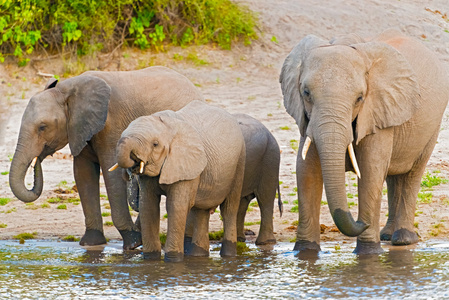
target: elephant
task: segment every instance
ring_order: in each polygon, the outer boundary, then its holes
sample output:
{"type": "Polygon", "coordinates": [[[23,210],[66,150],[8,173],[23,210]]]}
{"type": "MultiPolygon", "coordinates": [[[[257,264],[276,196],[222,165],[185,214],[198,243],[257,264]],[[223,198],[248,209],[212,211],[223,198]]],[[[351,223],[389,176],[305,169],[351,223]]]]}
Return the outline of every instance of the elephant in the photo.
{"type": "MultiPolygon", "coordinates": [[[[273,216],[274,200],[276,196],[276,190],[278,190],[278,206],[282,217],[283,206],[280,195],[279,186],[280,150],[276,140],[269,130],[259,121],[249,115],[243,114],[232,114],[238,122],[244,138],[246,152],[244,176],[240,201],[237,219],[237,229],[238,241],[245,242],[244,226],[244,222],[248,206],[252,199],[257,198],[260,209],[261,217],[261,223],[259,233],[255,243],[257,245],[276,244],[276,239],[273,233],[273,216]]],[[[195,225],[195,215],[189,213],[184,241],[184,250],[186,254],[191,255],[190,250],[193,232],[195,225]]],[[[205,253],[199,253],[200,256],[205,253]]]]}
{"type": "MultiPolygon", "coordinates": [[[[165,67],[156,66],[136,71],[120,71],[112,72],[90,71],[61,82],[50,80],[44,90],[31,97],[23,115],[17,145],[10,168],[9,179],[11,190],[17,198],[25,202],[35,201],[41,194],[43,187],[43,179],[41,164],[45,157],[54,153],[68,144],[73,158],[74,175],[84,213],[86,230],[80,241],[80,245],[95,245],[107,243],[104,236],[100,204],[100,191],[99,181],[100,171],[113,164],[115,157],[115,148],[122,132],[131,121],[142,115],[148,115],[165,109],[178,110],[193,100],[204,100],[203,96],[189,80],[179,73],[165,67]],[[30,165],[34,168],[34,187],[29,191],[24,184],[25,174],[30,165]]],[[[133,249],[141,244],[141,234],[131,218],[126,199],[126,184],[120,171],[103,172],[104,179],[110,204],[113,223],[123,237],[123,249],[133,249]]]]}
{"type": "Polygon", "coordinates": [[[193,101],[177,112],[167,110],[150,115],[137,118],[123,132],[117,144],[116,151],[117,165],[124,169],[128,169],[140,177],[139,213],[142,236],[144,258],[153,260],[161,258],[161,244],[159,239],[160,223],[160,202],[162,194],[166,196],[166,203],[168,226],[164,260],[168,262],[182,261],[184,257],[184,232],[189,211],[195,213],[197,227],[203,230],[194,230],[192,240],[196,252],[204,253],[209,251],[208,226],[210,209],[220,205],[224,226],[224,235],[220,255],[226,257],[236,255],[237,229],[237,216],[243,181],[245,161],[245,142],[238,123],[233,116],[222,109],[214,107],[200,101],[193,101]]]}
{"type": "Polygon", "coordinates": [[[301,136],[296,168],[299,206],[299,222],[294,250],[314,253],[319,251],[320,227],[319,218],[323,184],[332,218],[339,230],[345,235],[358,238],[354,253],[361,255],[383,253],[380,240],[390,240],[392,245],[407,245],[419,241],[413,225],[416,202],[422,176],[437,139],[443,114],[449,98],[449,85],[447,73],[435,55],[418,41],[391,28],[368,41],[354,34],[337,37],[328,42],[313,35],[306,36],[293,48],[284,61],[280,75],[280,82],[286,110],[296,120],[301,136]],[[357,172],[359,205],[357,222],[353,219],[346,202],[345,171],[357,172]],[[383,182],[387,182],[389,215],[385,227],[380,231],[380,212],[383,182]]]}

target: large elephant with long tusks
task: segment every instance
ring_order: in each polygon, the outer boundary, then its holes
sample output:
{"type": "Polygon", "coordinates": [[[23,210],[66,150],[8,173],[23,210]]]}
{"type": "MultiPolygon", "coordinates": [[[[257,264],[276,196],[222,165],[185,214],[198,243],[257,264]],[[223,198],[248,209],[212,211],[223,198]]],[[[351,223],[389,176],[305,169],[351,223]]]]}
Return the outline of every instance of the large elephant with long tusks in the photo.
{"type": "Polygon", "coordinates": [[[110,204],[113,222],[123,238],[123,249],[131,249],[141,245],[141,235],[130,217],[126,196],[126,184],[119,170],[112,172],[105,172],[115,161],[115,147],[123,130],[137,117],[154,113],[165,109],[178,110],[193,100],[202,100],[203,96],[186,77],[165,67],[151,67],[136,71],[108,72],[89,71],[59,83],[55,80],[50,80],[44,90],[31,97],[23,115],[17,146],[10,169],[10,186],[15,196],[25,202],[35,201],[41,194],[43,187],[43,179],[41,164],[45,157],[54,153],[68,143],[74,158],[74,175],[85,217],[86,231],[80,242],[81,245],[94,245],[106,243],[103,231],[99,192],[99,176],[102,169],[110,204]],[[29,191],[24,184],[24,177],[30,165],[34,168],[34,187],[29,191]]]}
{"type": "Polygon", "coordinates": [[[356,254],[382,253],[380,240],[391,240],[392,245],[405,245],[417,242],[418,237],[414,230],[415,205],[422,175],[437,139],[443,114],[449,98],[449,84],[447,72],[434,54],[417,40],[405,36],[394,30],[389,30],[366,42],[355,34],[335,38],[329,42],[312,35],[304,37],[285,59],[280,76],[280,81],[287,112],[295,119],[301,133],[300,150],[297,160],[297,176],[299,207],[299,221],[295,250],[319,250],[320,229],[319,220],[323,183],[330,211],[334,221],[341,232],[349,236],[357,236],[356,254]],[[345,186],[345,171],[355,171],[358,176],[359,213],[356,222],[348,209],[345,186]],[[386,179],[388,190],[389,217],[386,226],[380,232],[379,223],[383,184],[386,179]]]}

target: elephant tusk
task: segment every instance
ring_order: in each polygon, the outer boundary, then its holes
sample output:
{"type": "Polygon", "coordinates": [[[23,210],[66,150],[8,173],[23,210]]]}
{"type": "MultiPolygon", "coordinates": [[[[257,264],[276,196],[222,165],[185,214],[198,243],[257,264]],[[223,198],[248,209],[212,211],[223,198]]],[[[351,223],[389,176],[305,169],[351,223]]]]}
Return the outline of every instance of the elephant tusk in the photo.
{"type": "Polygon", "coordinates": [[[349,154],[352,164],[359,179],[361,178],[360,170],[359,169],[355,155],[352,143],[350,143],[348,147],[349,154]]]}
{"type": "Polygon", "coordinates": [[[32,160],[31,164],[31,168],[35,168],[34,167],[37,161],[38,157],[37,156],[32,160]]]}
{"type": "Polygon", "coordinates": [[[307,153],[311,143],[311,141],[310,137],[307,136],[303,147],[302,154],[302,159],[305,160],[306,158],[307,153]]]}
{"type": "Polygon", "coordinates": [[[141,161],[140,164],[140,174],[142,174],[144,169],[144,165],[145,165],[143,161],[141,161]]]}
{"type": "Polygon", "coordinates": [[[119,165],[118,164],[117,162],[116,164],[114,164],[110,169],[109,167],[108,171],[111,172],[117,169],[119,165]]]}

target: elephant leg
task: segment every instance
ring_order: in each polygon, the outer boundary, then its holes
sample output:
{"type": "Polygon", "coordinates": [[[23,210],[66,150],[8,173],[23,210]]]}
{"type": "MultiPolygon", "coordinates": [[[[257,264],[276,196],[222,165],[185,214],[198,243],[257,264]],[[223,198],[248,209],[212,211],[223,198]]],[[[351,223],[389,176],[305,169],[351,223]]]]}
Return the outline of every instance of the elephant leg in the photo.
{"type": "Polygon", "coordinates": [[[396,176],[394,182],[394,200],[396,207],[396,212],[394,216],[394,231],[391,237],[391,241],[392,245],[407,245],[419,242],[419,238],[414,228],[414,223],[417,195],[419,191],[423,173],[434,148],[438,136],[440,125],[434,134],[424,149],[419,158],[414,164],[412,168],[408,173],[396,176]]]}
{"type": "Polygon", "coordinates": [[[185,231],[184,238],[184,253],[186,254],[189,252],[192,245],[192,240],[195,223],[195,219],[196,217],[195,213],[192,208],[192,210],[189,213],[187,218],[185,231]]]}
{"type": "Polygon", "coordinates": [[[160,204],[161,196],[155,193],[157,182],[151,178],[141,177],[142,198],[139,201],[139,214],[142,237],[143,253],[145,259],[160,260],[161,256],[161,244],[159,235],[160,231],[160,204]]]}
{"type": "Polygon", "coordinates": [[[381,230],[380,235],[380,240],[385,241],[390,241],[395,227],[395,222],[399,200],[402,189],[402,184],[405,182],[399,178],[404,176],[402,175],[397,175],[393,176],[387,176],[386,180],[387,184],[388,194],[388,217],[387,222],[383,229],[381,230]]]}
{"type": "Polygon", "coordinates": [[[209,222],[210,214],[209,210],[192,209],[188,216],[194,215],[194,227],[191,247],[186,253],[187,255],[192,256],[206,257],[209,256],[209,234],[208,236],[209,228],[209,222]]]}
{"type": "Polygon", "coordinates": [[[168,216],[167,239],[164,249],[165,255],[164,261],[169,262],[178,262],[183,260],[184,254],[184,237],[187,219],[188,214],[194,203],[199,183],[199,176],[196,179],[192,180],[179,181],[171,185],[167,189],[167,194],[166,207],[168,216]]]}
{"type": "Polygon", "coordinates": [[[135,225],[131,217],[127,200],[127,185],[123,178],[120,170],[109,172],[104,168],[103,176],[104,178],[107,191],[111,208],[111,215],[114,225],[121,234],[123,241],[123,249],[126,250],[134,249],[142,244],[141,234],[135,225]]]}
{"type": "Polygon", "coordinates": [[[239,205],[237,217],[237,240],[240,242],[245,242],[246,238],[245,239],[244,228],[244,224],[245,218],[250,201],[251,203],[252,197],[250,196],[245,196],[247,197],[242,197],[240,202],[239,205]]]}
{"type": "Polygon", "coordinates": [[[236,169],[234,180],[229,193],[226,197],[224,202],[220,204],[220,208],[223,219],[224,234],[221,247],[220,254],[223,257],[232,257],[237,255],[237,216],[241,199],[241,194],[244,176],[245,162],[246,151],[244,146],[240,154],[236,169]]]}
{"type": "Polygon", "coordinates": [[[103,232],[103,228],[99,196],[100,192],[99,184],[100,168],[99,164],[92,161],[85,157],[82,152],[79,156],[74,157],[74,175],[84,214],[86,230],[80,241],[80,245],[98,245],[107,243],[103,232]]]}
{"type": "Polygon", "coordinates": [[[319,252],[320,250],[320,207],[323,189],[323,181],[320,160],[314,143],[311,144],[305,160],[302,159],[301,152],[304,146],[305,138],[301,137],[297,159],[296,175],[297,179],[298,195],[298,207],[299,215],[296,239],[294,250],[306,253],[311,252],[319,252]]]}
{"type": "Polygon", "coordinates": [[[358,181],[358,206],[359,210],[358,219],[369,226],[364,232],[357,237],[357,245],[354,253],[362,255],[369,254],[379,254],[384,252],[380,243],[380,214],[383,184],[387,176],[392,151],[392,147],[385,147],[385,145],[393,145],[393,130],[389,129],[385,129],[382,134],[371,135],[364,138],[356,148],[356,156],[361,172],[361,177],[358,181]]]}
{"type": "Polygon", "coordinates": [[[259,233],[255,243],[257,245],[274,244],[276,243],[276,239],[273,233],[273,222],[274,200],[276,195],[276,191],[278,184],[277,179],[275,183],[270,184],[266,183],[261,185],[257,193],[257,200],[259,205],[261,216],[261,221],[259,233]]]}

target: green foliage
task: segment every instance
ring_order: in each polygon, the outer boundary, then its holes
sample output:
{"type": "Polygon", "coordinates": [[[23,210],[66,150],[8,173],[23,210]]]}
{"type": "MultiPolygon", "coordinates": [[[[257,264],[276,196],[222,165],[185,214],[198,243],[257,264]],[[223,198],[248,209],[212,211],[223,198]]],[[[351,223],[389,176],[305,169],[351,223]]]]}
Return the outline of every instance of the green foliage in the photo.
{"type": "Polygon", "coordinates": [[[427,204],[432,203],[433,194],[430,192],[419,192],[418,195],[418,202],[421,203],[425,203],[427,204]]]}
{"type": "Polygon", "coordinates": [[[11,200],[10,198],[0,198],[0,205],[3,206],[9,203],[11,200]]]}
{"type": "Polygon", "coordinates": [[[80,238],[76,238],[76,237],[72,235],[69,235],[62,238],[63,241],[75,242],[80,240],[80,238]]]}
{"type": "Polygon", "coordinates": [[[159,234],[161,245],[163,246],[165,245],[167,237],[166,233],[161,233],[159,234]]]}
{"type": "Polygon", "coordinates": [[[290,209],[290,212],[296,213],[294,212],[299,212],[298,205],[295,206],[290,209]]]}
{"type": "Polygon", "coordinates": [[[102,215],[102,217],[107,217],[111,215],[111,213],[109,212],[104,212],[100,215],[102,215]]]}
{"type": "Polygon", "coordinates": [[[428,172],[426,172],[423,177],[421,184],[421,187],[426,190],[431,190],[433,186],[436,186],[441,184],[442,183],[444,184],[448,182],[448,180],[440,177],[436,175],[432,175],[428,172]]]}
{"type": "Polygon", "coordinates": [[[25,239],[23,240],[30,239],[34,239],[36,233],[23,233],[19,234],[15,236],[12,237],[15,239],[19,239],[17,240],[25,239]]]}
{"type": "Polygon", "coordinates": [[[6,228],[7,226],[8,225],[4,223],[0,223],[0,228],[6,228]]]}
{"type": "Polygon", "coordinates": [[[3,171],[5,172],[1,172],[0,174],[3,175],[8,175],[9,173],[9,171],[3,171]]]}
{"type": "Polygon", "coordinates": [[[57,206],[57,209],[67,209],[67,205],[65,204],[61,204],[57,206]]]}
{"type": "Polygon", "coordinates": [[[213,232],[209,232],[209,240],[221,240],[224,234],[224,231],[222,230],[218,230],[220,231],[213,232]]]}
{"type": "Polygon", "coordinates": [[[125,44],[143,49],[153,48],[157,51],[164,51],[164,43],[185,46],[193,43],[198,44],[215,43],[225,49],[230,49],[233,42],[243,40],[245,44],[250,44],[252,39],[258,39],[255,30],[258,21],[257,16],[244,5],[230,0],[163,0],[143,1],[121,0],[86,0],[68,1],[38,0],[2,0],[0,6],[0,62],[4,61],[6,55],[18,58],[19,65],[24,65],[30,60],[25,57],[39,47],[47,52],[70,53],[81,55],[103,50],[110,51],[125,44]]]}
{"type": "Polygon", "coordinates": [[[245,242],[237,242],[236,246],[237,250],[237,254],[241,255],[247,252],[251,251],[250,247],[247,246],[245,242]]]}
{"type": "Polygon", "coordinates": [[[103,225],[108,226],[113,226],[113,222],[111,221],[107,221],[103,223],[105,224],[103,225]]]}

